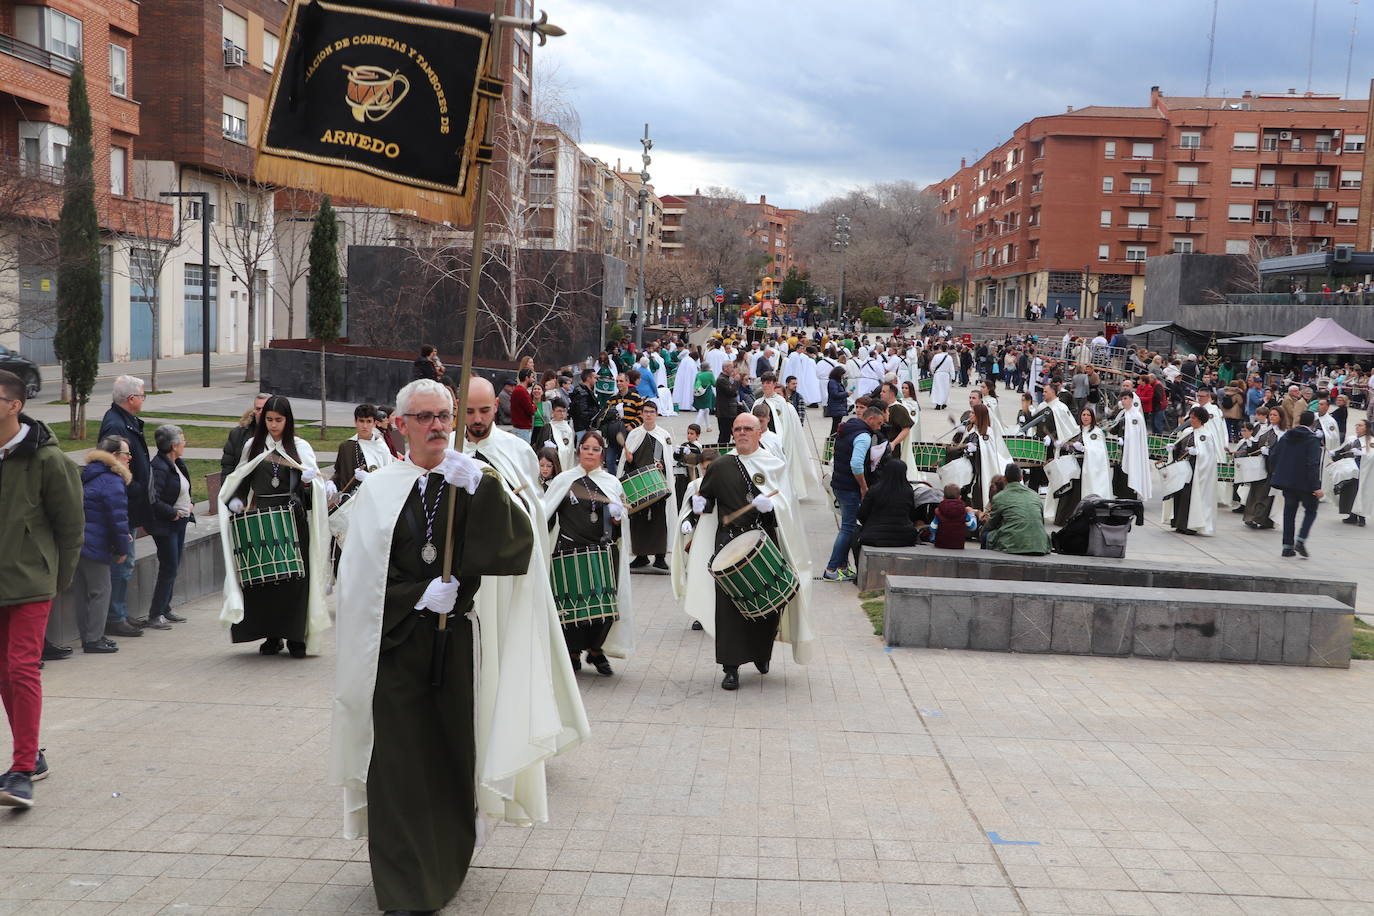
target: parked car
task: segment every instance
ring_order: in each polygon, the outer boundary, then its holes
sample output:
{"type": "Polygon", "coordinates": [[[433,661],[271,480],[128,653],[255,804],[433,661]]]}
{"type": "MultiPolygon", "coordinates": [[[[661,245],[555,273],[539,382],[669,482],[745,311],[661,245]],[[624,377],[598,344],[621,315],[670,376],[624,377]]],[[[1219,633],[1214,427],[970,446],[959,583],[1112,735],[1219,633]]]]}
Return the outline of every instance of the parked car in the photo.
{"type": "Polygon", "coordinates": [[[951,308],[939,305],[935,303],[928,303],[925,307],[925,316],[927,320],[946,321],[953,319],[953,311],[951,308]]]}
{"type": "Polygon", "coordinates": [[[41,377],[38,365],[31,360],[15,351],[0,344],[0,368],[14,373],[24,381],[28,399],[32,400],[38,395],[41,389],[41,377]]]}

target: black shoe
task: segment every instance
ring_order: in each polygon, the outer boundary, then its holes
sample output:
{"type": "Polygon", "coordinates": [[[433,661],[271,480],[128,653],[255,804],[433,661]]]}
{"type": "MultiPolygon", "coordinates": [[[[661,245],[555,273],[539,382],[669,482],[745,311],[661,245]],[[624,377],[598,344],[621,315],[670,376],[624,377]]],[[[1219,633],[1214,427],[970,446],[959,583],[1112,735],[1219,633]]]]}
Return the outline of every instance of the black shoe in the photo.
{"type": "Polygon", "coordinates": [[[1296,556],[1296,552],[1294,549],[1285,547],[1282,552],[1281,556],[1285,558],[1290,558],[1296,556]]]}
{"type": "Polygon", "coordinates": [[[737,690],[739,686],[738,674],[736,669],[726,669],[721,684],[722,689],[729,691],[737,690]]]}
{"type": "Polygon", "coordinates": [[[110,654],[118,651],[117,646],[111,641],[105,639],[102,639],[91,642],[83,643],[83,652],[90,654],[110,654]]]}
{"type": "Polygon", "coordinates": [[[388,910],[384,912],[383,916],[434,916],[435,911],[394,910],[388,910]]]}
{"type": "Polygon", "coordinates": [[[0,785],[0,806],[26,808],[33,807],[33,791],[31,774],[11,771],[5,775],[3,781],[0,785]]]}
{"type": "Polygon", "coordinates": [[[1294,550],[1303,558],[1308,558],[1309,555],[1304,542],[1300,541],[1297,541],[1294,546],[1294,550]]]}
{"type": "Polygon", "coordinates": [[[665,571],[669,569],[668,564],[663,556],[658,556],[652,564],[654,568],[665,571]]]}
{"type": "Polygon", "coordinates": [[[70,647],[56,645],[49,642],[45,638],[43,649],[41,655],[41,660],[60,660],[68,658],[73,654],[73,649],[70,647]]]}
{"type": "Polygon", "coordinates": [[[136,626],[125,620],[120,620],[112,622],[107,622],[104,633],[108,636],[117,636],[129,638],[140,637],[143,635],[143,630],[136,626]]]}
{"type": "Polygon", "coordinates": [[[288,641],[287,646],[291,658],[302,659],[306,657],[306,646],[305,642],[288,641]]]}
{"type": "Polygon", "coordinates": [[[1366,527],[1366,518],[1363,516],[1358,516],[1358,527],[1366,527]]]}
{"type": "Polygon", "coordinates": [[[755,663],[757,669],[760,674],[765,674],[769,673],[770,667],[770,663],[766,661],[755,663]]]}
{"type": "Polygon", "coordinates": [[[139,618],[130,618],[128,621],[131,625],[141,630],[147,627],[148,623],[148,617],[143,617],[139,618]]]}
{"type": "Polygon", "coordinates": [[[1233,514],[1242,514],[1245,510],[1245,506],[1239,506],[1231,510],[1233,514]]]}
{"type": "Polygon", "coordinates": [[[45,757],[45,748],[40,748],[37,757],[35,768],[30,778],[34,782],[42,780],[48,777],[50,772],[48,764],[45,757]]]}
{"type": "Polygon", "coordinates": [[[1274,522],[1268,520],[1264,522],[1257,525],[1256,527],[1261,530],[1270,530],[1275,528],[1274,522]]]}
{"type": "Polygon", "coordinates": [[[613,670],[607,658],[604,654],[594,657],[589,654],[586,660],[594,666],[600,675],[608,677],[614,674],[613,670]]]}
{"type": "Polygon", "coordinates": [[[1345,524],[1358,524],[1358,517],[1352,514],[1347,516],[1340,521],[1345,524]]]}
{"type": "Polygon", "coordinates": [[[283,641],[279,638],[267,638],[259,647],[259,653],[265,656],[270,656],[278,654],[283,649],[283,641]]]}
{"type": "Polygon", "coordinates": [[[167,630],[171,630],[173,626],[161,616],[154,616],[149,618],[145,625],[145,629],[167,630]]]}
{"type": "Polygon", "coordinates": [[[574,672],[580,672],[582,665],[581,656],[579,652],[578,654],[570,654],[572,668],[574,672]]]}
{"type": "Polygon", "coordinates": [[[633,561],[629,564],[629,568],[634,569],[643,568],[648,566],[650,561],[647,556],[636,556],[633,561]]]}
{"type": "Polygon", "coordinates": [[[697,631],[702,631],[704,628],[702,624],[699,620],[693,620],[691,627],[692,630],[697,631]]]}
{"type": "Polygon", "coordinates": [[[177,623],[186,622],[187,618],[176,614],[170,611],[166,611],[162,616],[163,620],[173,623],[177,623]]]}

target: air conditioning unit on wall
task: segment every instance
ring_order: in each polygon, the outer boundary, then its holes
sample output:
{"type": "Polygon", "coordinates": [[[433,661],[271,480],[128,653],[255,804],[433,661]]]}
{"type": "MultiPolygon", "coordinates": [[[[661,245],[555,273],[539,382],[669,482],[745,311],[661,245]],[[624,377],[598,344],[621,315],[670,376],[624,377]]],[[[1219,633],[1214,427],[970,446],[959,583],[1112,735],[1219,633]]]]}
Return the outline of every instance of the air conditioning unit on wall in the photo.
{"type": "Polygon", "coordinates": [[[1280,131],[1278,135],[1280,140],[1291,140],[1293,136],[1293,131],[1280,131]]]}
{"type": "Polygon", "coordinates": [[[231,43],[226,43],[224,47],[224,65],[227,67],[243,67],[245,63],[245,50],[231,43]]]}

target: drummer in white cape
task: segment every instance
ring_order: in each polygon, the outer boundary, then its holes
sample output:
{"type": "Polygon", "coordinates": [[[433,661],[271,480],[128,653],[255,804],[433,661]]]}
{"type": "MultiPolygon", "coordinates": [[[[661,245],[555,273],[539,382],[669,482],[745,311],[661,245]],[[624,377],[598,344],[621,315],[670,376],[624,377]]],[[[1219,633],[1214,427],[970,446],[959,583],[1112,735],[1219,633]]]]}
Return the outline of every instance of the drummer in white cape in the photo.
{"type": "Polygon", "coordinates": [[[769,672],[774,640],[791,643],[794,662],[808,663],[813,636],[809,619],[811,566],[804,529],[789,496],[784,461],[759,449],[760,421],[748,412],[734,418],[735,451],[710,463],[697,493],[691,500],[696,528],[687,566],[685,610],[716,639],[716,659],[724,671],[722,689],[738,690],[740,665],[752,662],[762,674],[769,672]],[[728,574],[736,591],[749,592],[749,599],[738,604],[711,573],[713,567],[728,574]],[[749,583],[768,582],[773,586],[765,591],[749,583]]]}
{"type": "MultiPolygon", "coordinates": [[[[1222,411],[1214,401],[1211,390],[1205,387],[1198,389],[1196,399],[1197,405],[1207,411],[1208,442],[1213,444],[1218,463],[1226,459],[1228,451],[1229,434],[1222,411]]],[[[1231,486],[1215,487],[1218,505],[1230,505],[1231,486]]]]}
{"type": "Polygon", "coordinates": [[[1217,468],[1224,442],[1218,441],[1209,422],[1210,414],[1203,405],[1192,407],[1188,415],[1189,428],[1177,438],[1170,449],[1174,463],[1185,462],[1191,467],[1191,479],[1178,489],[1165,494],[1165,521],[1181,534],[1211,536],[1214,532],[1216,506],[1217,468]]]}
{"type": "Polygon", "coordinates": [[[668,520],[676,518],[676,498],[671,484],[675,471],[671,434],[658,424],[658,412],[653,402],[646,402],[641,409],[641,425],[629,432],[621,456],[619,475],[622,481],[635,477],[652,481],[656,490],[659,477],[667,490],[667,496],[635,511],[629,518],[630,551],[634,556],[630,569],[646,568],[653,556],[653,567],[666,572],[668,567],[665,557],[668,549],[668,520]]]}
{"type": "Polygon", "coordinates": [[[1043,392],[1044,402],[1032,417],[1024,423],[1021,429],[1021,433],[1052,423],[1052,429],[1045,434],[1044,443],[1048,449],[1047,460],[1052,459],[1055,451],[1059,450],[1079,433],[1080,429],[1079,425],[1074,419],[1068,406],[1059,396],[1062,383],[1052,382],[1044,387],[1043,392]]]}
{"type": "Polygon", "coordinates": [[[551,560],[552,581],[566,646],[574,670],[580,670],[582,653],[602,677],[614,674],[606,655],[626,658],[633,647],[632,601],[628,559],[622,535],[626,513],[622,483],[603,468],[605,441],[599,431],[590,430],[578,447],[578,464],[554,478],[543,498],[543,513],[550,527],[554,545],[551,560]]]}
{"type": "Polygon", "coordinates": [[[218,498],[232,521],[219,527],[225,572],[220,620],[230,631],[233,643],[263,641],[258,650],[263,655],[278,655],[284,644],[293,658],[319,654],[321,633],[331,625],[325,602],[329,560],[328,504],[337,490],[320,475],[313,448],[304,440],[295,437],[291,405],[284,396],[269,397],[262,407],[262,420],[234,472],[224,482],[218,498]],[[304,565],[303,576],[264,578],[252,569],[240,569],[240,558],[233,545],[236,525],[246,511],[264,522],[275,516],[279,523],[275,535],[294,544],[304,565]]]}
{"type": "Polygon", "coordinates": [[[1337,420],[1330,414],[1330,401],[1326,397],[1318,400],[1317,421],[1317,432],[1322,438],[1324,446],[1322,470],[1323,489],[1324,495],[1320,501],[1325,501],[1334,495],[1333,483],[1329,473],[1332,462],[1336,460],[1335,453],[1343,445],[1337,420]]]}
{"type": "Polygon", "coordinates": [[[1120,409],[1114,422],[1118,437],[1122,444],[1121,469],[1126,478],[1127,485],[1137,498],[1143,501],[1151,499],[1152,493],[1151,467],[1148,450],[1148,435],[1145,418],[1132,392],[1123,391],[1120,397],[1120,409]]]}
{"type": "Polygon", "coordinates": [[[1105,499],[1113,497],[1111,467],[1106,444],[1106,433],[1098,427],[1096,415],[1090,407],[1080,411],[1080,432],[1066,448],[1068,454],[1076,456],[1079,463],[1079,472],[1059,499],[1054,524],[1062,526],[1067,523],[1080,502],[1091,497],[1105,499]]]}
{"type": "Polygon", "coordinates": [[[1365,526],[1369,508],[1374,502],[1374,457],[1370,456],[1374,448],[1374,436],[1370,436],[1368,420],[1357,420],[1354,427],[1354,433],[1333,455],[1333,468],[1348,458],[1356,464],[1356,473],[1353,477],[1343,474],[1332,483],[1337,488],[1339,512],[1344,515],[1342,523],[1365,526]]]}
{"type": "Polygon", "coordinates": [[[776,375],[767,372],[761,379],[762,399],[771,411],[770,427],[780,437],[786,463],[785,472],[788,476],[793,497],[799,501],[823,493],[817,461],[813,448],[808,448],[805,431],[796,410],[787,400],[777,383],[776,375]]]}
{"type": "Polygon", "coordinates": [[[935,410],[947,409],[951,387],[957,371],[956,359],[946,348],[944,344],[939,344],[935,354],[931,357],[929,370],[932,377],[931,400],[935,410]]]}
{"type": "Polygon", "coordinates": [[[586,738],[588,726],[552,606],[531,584],[548,585],[536,531],[542,527],[542,514],[531,517],[498,472],[446,447],[454,408],[450,391],[433,380],[416,380],[397,394],[396,422],[409,447],[409,456],[372,474],[354,499],[351,530],[341,561],[338,597],[338,649],[329,770],[331,782],[344,787],[346,838],[367,836],[378,905],[385,910],[435,911],[445,905],[464,880],[476,839],[475,811],[522,825],[548,820],[543,761],[586,738]],[[447,531],[453,526],[453,576],[443,582],[447,531]],[[479,600],[489,592],[503,592],[499,605],[479,600]]]}
{"type": "Polygon", "coordinates": [[[550,406],[551,420],[548,430],[548,439],[543,443],[544,447],[556,449],[559,460],[559,467],[570,468],[575,462],[576,433],[567,418],[567,407],[560,402],[555,401],[550,406]]]}

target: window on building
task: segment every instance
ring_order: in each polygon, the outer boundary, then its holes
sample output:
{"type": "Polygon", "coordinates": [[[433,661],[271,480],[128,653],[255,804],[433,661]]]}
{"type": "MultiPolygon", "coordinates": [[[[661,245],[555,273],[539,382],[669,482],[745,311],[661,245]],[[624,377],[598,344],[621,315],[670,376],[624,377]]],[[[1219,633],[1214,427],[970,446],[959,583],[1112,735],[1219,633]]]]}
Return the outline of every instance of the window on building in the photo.
{"type": "Polygon", "coordinates": [[[1177,181],[1181,184],[1196,185],[1199,180],[1199,168],[1196,166],[1179,166],[1177,176],[1177,181]]]}
{"type": "Polygon", "coordinates": [[[127,96],[128,58],[128,53],[126,49],[118,45],[111,44],[109,48],[110,90],[112,94],[120,96],[127,96]]]}
{"type": "Polygon", "coordinates": [[[982,251],[978,251],[974,253],[974,260],[973,267],[978,268],[984,266],[984,256],[982,251]]]}
{"type": "Polygon", "coordinates": [[[1018,195],[1018,182],[1014,181],[1010,181],[1005,190],[1005,198],[1003,199],[1009,200],[1018,195]]]}
{"type": "Polygon", "coordinates": [[[1100,210],[1099,225],[1102,227],[1110,227],[1112,224],[1112,215],[1113,211],[1109,210],[1100,210]]]}
{"type": "Polygon", "coordinates": [[[126,192],[127,152],[123,147],[112,146],[110,152],[110,188],[113,195],[124,196],[126,192]]]}
{"type": "Polygon", "coordinates": [[[1247,203],[1243,203],[1237,204],[1233,203],[1228,206],[1228,221],[1235,222],[1250,222],[1252,219],[1253,208],[1251,204],[1247,203]]]}
{"type": "Polygon", "coordinates": [[[246,143],[248,139],[248,127],[247,123],[248,111],[248,102],[226,95],[223,98],[223,117],[222,130],[224,137],[242,143],[246,143]]]}
{"type": "Polygon", "coordinates": [[[1194,250],[1194,241],[1191,239],[1173,239],[1172,249],[1174,253],[1192,253],[1194,250]]]}
{"type": "Polygon", "coordinates": [[[1300,152],[1303,148],[1303,143],[1302,138],[1298,136],[1294,136],[1291,141],[1290,145],[1291,151],[1300,152]]]}
{"type": "Polygon", "coordinates": [[[1127,246],[1125,252],[1125,260],[1132,262],[1142,262],[1146,260],[1147,256],[1147,250],[1145,246],[1127,246]]]}
{"type": "Polygon", "coordinates": [[[1102,191],[1105,193],[1112,193],[1114,186],[1114,178],[1111,176],[1107,176],[1102,179],[1102,191]]]}
{"type": "Polygon", "coordinates": [[[1276,183],[1276,169],[1261,169],[1259,172],[1259,181],[1258,183],[1260,187],[1274,187],[1276,183]]]}
{"type": "Polygon", "coordinates": [[[1131,178],[1130,183],[1130,189],[1132,193],[1150,193],[1152,190],[1152,179],[1148,178],[1131,178]]]}
{"type": "Polygon", "coordinates": [[[1276,134],[1270,134],[1266,133],[1263,137],[1263,150],[1268,152],[1271,151],[1277,151],[1278,147],[1279,139],[1276,134]]]}
{"type": "Polygon", "coordinates": [[[1248,131],[1235,131],[1233,138],[1233,149],[1238,150],[1254,150],[1257,148],[1258,136],[1258,132],[1248,131]]]}
{"type": "Polygon", "coordinates": [[[1273,219],[1273,206],[1270,204],[1260,204],[1257,206],[1255,222],[1260,223],[1272,223],[1273,219]]]}
{"type": "Polygon", "coordinates": [[[1343,225],[1355,225],[1358,221],[1358,207],[1354,206],[1342,206],[1337,208],[1337,216],[1336,223],[1343,225]]]}
{"type": "Polygon", "coordinates": [[[1197,149],[1201,148],[1201,132],[1182,132],[1180,135],[1180,148],[1187,149],[1197,149]]]}
{"type": "Polygon", "coordinates": [[[1116,158],[1116,150],[1117,146],[1116,141],[1110,140],[1104,142],[1104,157],[1108,159],[1112,159],[1116,158]]]}
{"type": "Polygon", "coordinates": [[[1326,239],[1317,239],[1308,243],[1307,248],[1307,253],[1320,253],[1326,250],[1328,244],[1326,239]]]}
{"type": "Polygon", "coordinates": [[[1043,173],[1033,175],[1031,190],[1032,194],[1043,191],[1043,173]]]}
{"type": "Polygon", "coordinates": [[[1150,223],[1149,218],[1149,211],[1128,211],[1127,225],[1131,227],[1148,227],[1150,223]]]}
{"type": "Polygon", "coordinates": [[[248,24],[246,18],[231,11],[226,7],[222,7],[222,34],[225,45],[232,44],[236,47],[245,51],[248,46],[248,24]]]}
{"type": "Polygon", "coordinates": [[[1029,241],[1029,251],[1028,258],[1033,260],[1039,258],[1039,253],[1040,243],[1038,239],[1029,241]]]}
{"type": "Polygon", "coordinates": [[[42,25],[41,46],[47,51],[74,60],[80,60],[82,56],[82,24],[81,20],[52,8],[42,7],[42,25]]]}
{"type": "Polygon", "coordinates": [[[1234,187],[1252,187],[1255,183],[1256,170],[1253,168],[1231,168],[1231,185],[1234,187]]]}
{"type": "MultiPolygon", "coordinates": [[[[198,199],[189,199],[186,205],[186,214],[185,219],[191,221],[200,221],[202,217],[202,202],[198,199]]],[[[216,204],[209,204],[209,222],[214,223],[216,219],[216,204]]]]}
{"type": "Polygon", "coordinates": [[[1308,208],[1308,221],[1315,223],[1324,223],[1328,221],[1328,208],[1324,205],[1315,205],[1308,208]]]}
{"type": "Polygon", "coordinates": [[[1177,218],[1192,219],[1196,217],[1196,212],[1197,206],[1195,202],[1176,202],[1174,217],[1177,218]]]}
{"type": "Polygon", "coordinates": [[[1325,189],[1330,187],[1331,176],[1329,172],[1323,171],[1313,172],[1313,188],[1325,189]]]}
{"type": "Polygon", "coordinates": [[[1154,144],[1147,142],[1134,142],[1132,145],[1132,159],[1145,160],[1153,159],[1154,155],[1154,144]]]}
{"type": "Polygon", "coordinates": [[[269,72],[273,70],[275,66],[279,51],[280,43],[279,39],[275,34],[265,30],[263,33],[263,68],[269,72]]]}
{"type": "Polygon", "coordinates": [[[1356,189],[1361,187],[1362,181],[1362,171],[1356,170],[1342,170],[1340,174],[1340,187],[1346,189],[1356,189]]]}
{"type": "Polygon", "coordinates": [[[1250,251],[1250,241],[1246,239],[1228,239],[1226,242],[1226,254],[1232,254],[1247,255],[1250,251]]]}
{"type": "Polygon", "coordinates": [[[1098,261],[1108,261],[1110,258],[1110,249],[1108,244],[1100,244],[1098,247],[1098,261]]]}
{"type": "Polygon", "coordinates": [[[1365,148],[1366,135],[1360,134],[1348,134],[1344,136],[1343,149],[1346,152],[1363,152],[1365,148]]]}
{"type": "Polygon", "coordinates": [[[1315,150],[1322,152],[1330,152],[1332,137],[1329,135],[1318,135],[1315,139],[1315,150]]]}
{"type": "Polygon", "coordinates": [[[1040,226],[1040,217],[1041,207],[1034,207],[1029,211],[1028,222],[1028,226],[1040,226]]]}

